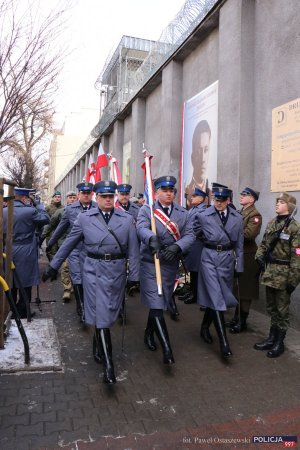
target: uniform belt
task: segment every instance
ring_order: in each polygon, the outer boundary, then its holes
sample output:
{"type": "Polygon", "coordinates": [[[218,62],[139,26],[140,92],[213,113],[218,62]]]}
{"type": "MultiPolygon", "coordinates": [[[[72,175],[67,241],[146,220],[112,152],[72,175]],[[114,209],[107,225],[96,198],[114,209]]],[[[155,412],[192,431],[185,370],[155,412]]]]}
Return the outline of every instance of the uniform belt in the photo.
{"type": "Polygon", "coordinates": [[[286,260],[283,260],[275,259],[271,261],[270,264],[284,265],[288,266],[290,265],[290,261],[286,260]]]}
{"type": "Polygon", "coordinates": [[[215,251],[220,252],[229,250],[233,249],[233,248],[232,244],[223,244],[225,245],[220,244],[204,243],[204,246],[207,248],[217,250],[215,251]]]}
{"type": "Polygon", "coordinates": [[[93,259],[108,261],[120,259],[124,259],[125,257],[125,255],[121,254],[108,254],[110,253],[103,254],[99,254],[89,253],[88,251],[87,256],[93,259]]]}

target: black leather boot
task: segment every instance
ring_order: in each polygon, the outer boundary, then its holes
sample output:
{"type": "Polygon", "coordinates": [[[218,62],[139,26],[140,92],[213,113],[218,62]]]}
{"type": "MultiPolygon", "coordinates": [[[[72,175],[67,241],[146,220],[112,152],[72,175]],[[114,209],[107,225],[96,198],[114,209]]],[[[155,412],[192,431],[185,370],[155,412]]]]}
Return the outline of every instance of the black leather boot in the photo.
{"type": "Polygon", "coordinates": [[[74,284],[73,286],[75,298],[76,300],[76,311],[80,318],[80,323],[85,323],[84,305],[83,294],[83,288],[82,284],[74,284]]]}
{"type": "Polygon", "coordinates": [[[176,303],[174,294],[173,294],[170,302],[169,305],[170,316],[172,320],[177,321],[178,321],[179,313],[176,303]]]}
{"type": "Polygon", "coordinates": [[[244,331],[247,330],[247,319],[249,314],[242,311],[240,313],[240,319],[236,324],[231,327],[230,328],[230,333],[236,334],[244,331]]]}
{"type": "Polygon", "coordinates": [[[200,335],[201,337],[206,343],[211,344],[213,341],[209,330],[209,326],[211,325],[213,318],[213,313],[211,309],[210,308],[206,308],[203,318],[202,325],[201,323],[200,335]]]}
{"type": "Polygon", "coordinates": [[[187,292],[183,294],[178,296],[178,300],[181,301],[183,301],[187,299],[193,295],[192,292],[193,291],[187,291],[187,292]]]}
{"type": "Polygon", "coordinates": [[[277,334],[277,327],[274,325],[272,325],[270,329],[269,335],[266,339],[255,344],[254,345],[254,349],[259,350],[268,350],[272,348],[275,342],[275,341],[277,334]]]}
{"type": "Polygon", "coordinates": [[[229,346],[228,340],[227,339],[225,326],[224,319],[224,315],[222,311],[213,311],[213,319],[216,330],[218,335],[220,346],[221,355],[225,358],[232,356],[232,352],[229,346]]]}
{"type": "Polygon", "coordinates": [[[147,346],[149,350],[153,351],[157,350],[157,346],[154,337],[155,324],[154,319],[149,316],[148,319],[147,324],[144,335],[144,342],[146,346],[147,346]]]}
{"type": "Polygon", "coordinates": [[[154,317],[155,329],[155,331],[162,347],[163,353],[163,360],[164,364],[169,364],[167,365],[173,364],[175,363],[170,344],[169,337],[165,321],[163,316],[161,317],[154,317]]]}
{"type": "Polygon", "coordinates": [[[116,380],[114,372],[114,368],[112,360],[112,346],[111,342],[110,329],[108,328],[101,328],[100,331],[100,337],[103,349],[103,354],[104,358],[103,361],[104,367],[103,382],[109,384],[115,384],[116,380]]]}
{"type": "Polygon", "coordinates": [[[231,320],[225,322],[225,327],[230,328],[231,328],[237,324],[238,324],[239,320],[239,308],[237,305],[234,314],[234,315],[231,319],[231,320]]]}
{"type": "Polygon", "coordinates": [[[284,340],[286,335],[286,331],[284,330],[278,329],[277,332],[276,339],[275,339],[273,347],[267,352],[267,357],[272,358],[274,358],[280,356],[284,351],[284,340]]]}
{"type": "Polygon", "coordinates": [[[192,304],[196,303],[196,299],[194,295],[195,294],[191,294],[191,295],[184,299],[184,304],[192,304]]]}
{"type": "Polygon", "coordinates": [[[102,345],[101,341],[100,330],[95,327],[95,331],[93,337],[93,353],[94,359],[98,364],[102,363],[104,358],[104,354],[102,345]]]}

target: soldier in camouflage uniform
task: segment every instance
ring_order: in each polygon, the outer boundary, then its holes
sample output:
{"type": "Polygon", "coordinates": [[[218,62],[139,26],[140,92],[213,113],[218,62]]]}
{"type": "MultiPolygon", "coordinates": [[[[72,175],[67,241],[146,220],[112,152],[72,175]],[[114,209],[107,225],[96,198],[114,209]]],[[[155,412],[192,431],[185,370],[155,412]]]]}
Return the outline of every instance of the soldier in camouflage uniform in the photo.
{"type": "Polygon", "coordinates": [[[271,324],[269,337],[261,342],[255,343],[254,348],[258,350],[269,350],[266,355],[271,358],[280,356],[284,351],[284,340],[289,323],[289,313],[290,297],[300,281],[300,225],[293,219],[290,220],[289,215],[293,212],[296,207],[296,198],[285,192],[279,195],[276,202],[276,209],[277,217],[268,224],[262,241],[256,253],[256,260],[263,271],[261,279],[261,283],[266,286],[266,301],[267,311],[271,317],[271,324]],[[281,232],[277,242],[267,262],[266,257],[270,244],[276,232],[281,232]]]}
{"type": "MultiPolygon", "coordinates": [[[[68,263],[66,259],[63,263],[61,267],[61,281],[63,285],[64,289],[63,297],[62,299],[64,303],[69,302],[71,298],[71,294],[73,290],[70,276],[69,271],[68,263]]],[[[56,209],[51,218],[50,222],[44,229],[42,236],[47,238],[47,242],[49,240],[56,229],[60,222],[65,209],[66,207],[62,206],[56,209]]],[[[68,233],[67,230],[58,240],[55,245],[55,249],[53,250],[54,247],[51,248],[50,252],[48,252],[50,256],[49,260],[51,261],[56,251],[62,244],[64,240],[68,233]]],[[[77,193],[73,190],[67,192],[66,197],[67,205],[74,203],[77,199],[77,193]]]]}
{"type": "Polygon", "coordinates": [[[243,207],[239,211],[243,219],[244,245],[244,271],[240,276],[234,286],[234,294],[240,303],[236,308],[233,319],[228,323],[231,333],[239,333],[247,329],[247,317],[248,317],[252,300],[258,299],[259,295],[259,284],[257,276],[256,278],[257,269],[255,262],[255,254],[257,249],[257,245],[255,239],[260,233],[262,222],[262,216],[255,207],[255,203],[259,197],[259,192],[249,187],[245,187],[240,194],[240,205],[243,207]]]}
{"type": "MultiPolygon", "coordinates": [[[[64,207],[61,202],[61,194],[59,191],[55,191],[52,196],[52,199],[50,205],[46,206],[46,210],[50,218],[51,220],[51,218],[57,210],[59,210],[63,211],[64,207]]],[[[42,244],[42,242],[46,239],[47,246],[49,240],[51,236],[51,232],[49,230],[49,226],[45,226],[43,230],[40,241],[40,247],[42,244]]],[[[57,251],[59,247],[57,243],[50,249],[52,250],[46,250],[46,254],[49,261],[51,261],[57,251]]]]}

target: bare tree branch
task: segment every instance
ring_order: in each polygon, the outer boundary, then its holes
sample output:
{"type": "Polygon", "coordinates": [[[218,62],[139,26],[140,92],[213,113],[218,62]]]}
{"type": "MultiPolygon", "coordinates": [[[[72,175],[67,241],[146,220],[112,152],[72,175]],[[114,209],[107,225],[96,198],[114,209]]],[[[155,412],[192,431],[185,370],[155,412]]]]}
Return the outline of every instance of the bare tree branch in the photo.
{"type": "Polygon", "coordinates": [[[27,185],[29,187],[35,186],[40,183],[44,172],[44,163],[49,145],[48,135],[53,131],[53,123],[55,95],[58,89],[58,80],[67,51],[58,47],[58,39],[64,29],[66,12],[69,8],[67,0],[63,0],[62,4],[41,19],[38,1],[28,2],[29,8],[22,13],[22,0],[0,0],[0,154],[2,158],[4,172],[21,186],[27,185]]]}

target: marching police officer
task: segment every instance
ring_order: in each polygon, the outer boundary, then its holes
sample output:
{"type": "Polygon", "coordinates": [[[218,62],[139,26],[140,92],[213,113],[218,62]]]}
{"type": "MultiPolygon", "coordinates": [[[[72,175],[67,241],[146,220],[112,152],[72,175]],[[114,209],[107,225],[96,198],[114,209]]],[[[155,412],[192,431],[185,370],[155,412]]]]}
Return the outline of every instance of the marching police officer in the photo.
{"type": "Polygon", "coordinates": [[[110,330],[117,318],[125,294],[126,276],[126,260],[129,259],[129,272],[128,277],[129,283],[135,284],[138,278],[139,268],[139,247],[135,227],[131,216],[118,208],[114,208],[114,196],[117,185],[112,181],[100,181],[93,186],[96,194],[97,208],[92,208],[84,214],[79,214],[77,220],[68,236],[50,264],[43,276],[43,280],[50,278],[54,275],[66,257],[80,242],[84,243],[86,254],[83,267],[83,285],[85,302],[86,324],[95,325],[98,359],[103,361],[104,367],[103,382],[111,384],[116,382],[112,358],[112,348],[110,330]]]}
{"type": "Polygon", "coordinates": [[[133,216],[136,222],[138,214],[140,210],[139,206],[138,206],[133,202],[129,200],[131,188],[133,187],[129,184],[118,184],[117,189],[118,195],[117,206],[123,209],[133,216]]]}
{"type": "MultiPolygon", "coordinates": [[[[197,282],[200,259],[202,248],[202,243],[198,238],[193,246],[184,260],[185,260],[186,266],[190,273],[190,279],[191,289],[192,293],[188,295],[189,296],[184,299],[184,303],[187,304],[196,303],[197,299],[197,282]]],[[[190,202],[191,202],[191,208],[189,211],[189,220],[193,223],[195,215],[199,213],[206,210],[207,206],[206,203],[207,193],[196,187],[192,194],[190,202]]]]}
{"type": "MultiPolygon", "coordinates": [[[[19,288],[23,287],[30,303],[31,297],[32,286],[40,284],[40,277],[38,263],[38,243],[36,237],[36,231],[38,227],[49,223],[50,219],[42,203],[32,207],[30,199],[31,189],[15,187],[14,191],[15,197],[14,203],[13,224],[13,253],[12,257],[15,265],[19,280],[13,280],[12,294],[16,303],[19,290],[19,300],[17,304],[17,309],[22,319],[27,317],[25,300],[19,288]]],[[[7,208],[3,209],[4,229],[4,233],[7,227],[7,208]]]]}
{"type": "Polygon", "coordinates": [[[244,271],[239,278],[239,293],[235,285],[234,292],[240,303],[236,310],[233,318],[229,323],[231,333],[238,333],[247,329],[247,320],[249,313],[252,300],[258,298],[259,294],[259,289],[258,278],[256,277],[257,269],[255,264],[255,255],[257,248],[255,238],[259,235],[262,223],[262,216],[255,207],[255,203],[259,197],[259,192],[249,187],[245,187],[240,194],[240,205],[243,207],[239,211],[243,218],[244,240],[244,271]]]}
{"type": "MultiPolygon", "coordinates": [[[[92,201],[93,190],[93,183],[81,182],[76,186],[78,190],[78,200],[66,207],[62,216],[60,223],[49,240],[47,249],[51,248],[67,231],[70,231],[75,221],[80,213],[84,212],[84,213],[92,208],[96,208],[97,206],[96,202],[92,201]]],[[[74,291],[76,302],[77,313],[80,317],[81,323],[84,323],[84,302],[82,282],[82,267],[85,256],[83,243],[79,242],[77,246],[68,257],[69,269],[74,291]]]]}
{"type": "Polygon", "coordinates": [[[197,302],[206,308],[201,326],[200,335],[206,343],[212,343],[212,338],[209,329],[210,324],[213,320],[219,338],[220,348],[222,356],[226,358],[230,357],[232,353],[227,339],[224,321],[224,312],[229,307],[236,306],[237,301],[232,292],[234,272],[239,273],[243,271],[243,224],[241,215],[229,206],[230,202],[231,192],[228,188],[214,188],[213,194],[214,196],[214,205],[209,207],[204,211],[196,215],[193,228],[196,236],[203,241],[203,246],[198,273],[198,297],[197,302]]]}
{"type": "Polygon", "coordinates": [[[257,350],[269,350],[266,355],[271,358],[280,356],[284,351],[284,341],[289,323],[289,313],[290,297],[300,281],[300,224],[290,215],[294,215],[296,211],[296,198],[289,194],[283,191],[276,199],[276,211],[277,217],[270,222],[267,226],[261,243],[258,248],[255,258],[261,268],[262,274],[261,279],[261,283],[266,286],[266,305],[267,311],[271,318],[271,324],[269,337],[261,342],[256,343],[253,347],[257,350]]]}
{"type": "Polygon", "coordinates": [[[163,176],[156,179],[154,183],[156,191],[156,200],[153,208],[157,232],[156,236],[151,229],[151,216],[149,206],[145,205],[141,207],[137,222],[137,231],[141,244],[140,250],[142,282],[140,288],[142,303],[150,309],[144,339],[146,346],[154,352],[157,348],[154,338],[154,331],[161,344],[163,352],[163,360],[165,364],[174,364],[174,359],[164,318],[163,311],[169,309],[171,304],[175,281],[178,269],[180,256],[190,249],[195,239],[186,209],[174,203],[176,178],[172,176],[163,176]],[[163,295],[159,296],[157,290],[155,268],[153,254],[159,254],[163,289],[163,295]]]}

